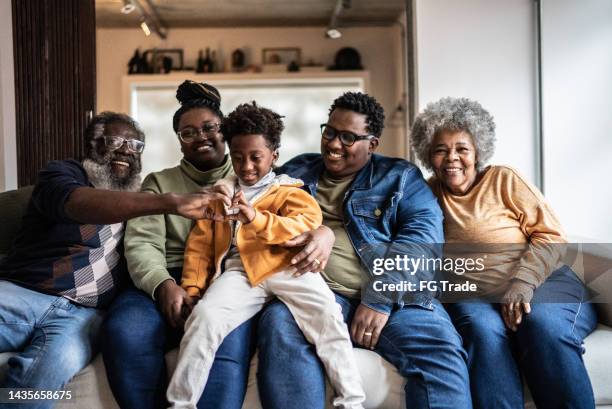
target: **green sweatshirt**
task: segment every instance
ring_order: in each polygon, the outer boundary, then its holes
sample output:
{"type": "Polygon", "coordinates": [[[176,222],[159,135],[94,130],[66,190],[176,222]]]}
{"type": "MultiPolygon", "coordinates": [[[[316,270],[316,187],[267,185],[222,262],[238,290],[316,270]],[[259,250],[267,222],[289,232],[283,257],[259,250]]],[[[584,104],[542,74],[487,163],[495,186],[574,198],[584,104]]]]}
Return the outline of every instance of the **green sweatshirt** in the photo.
{"type": "MultiPolygon", "coordinates": [[[[193,225],[193,221],[177,215],[167,215],[161,214],[141,217],[132,219],[127,223],[124,239],[125,255],[129,272],[136,287],[144,291],[153,297],[157,286],[167,279],[172,279],[167,268],[182,267],[185,243],[193,225]]],[[[152,173],[147,176],[143,182],[141,191],[156,194],[172,192],[177,193],[187,193],[199,190],[203,186],[211,185],[220,179],[233,173],[231,162],[227,156],[220,167],[206,172],[201,172],[183,158],[179,166],[152,173]]]]}

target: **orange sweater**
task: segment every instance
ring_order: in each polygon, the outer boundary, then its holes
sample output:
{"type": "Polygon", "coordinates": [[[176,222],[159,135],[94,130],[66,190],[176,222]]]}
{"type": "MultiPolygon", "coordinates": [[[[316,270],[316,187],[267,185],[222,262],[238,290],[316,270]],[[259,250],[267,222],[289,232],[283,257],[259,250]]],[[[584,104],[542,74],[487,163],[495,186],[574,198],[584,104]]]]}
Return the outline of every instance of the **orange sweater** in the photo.
{"type": "MultiPolygon", "coordinates": [[[[315,199],[300,188],[302,181],[281,174],[263,193],[255,197],[252,204],[256,211],[254,219],[248,224],[238,223],[236,230],[236,242],[239,254],[248,278],[252,285],[256,286],[272,274],[288,268],[292,257],[297,253],[298,249],[283,248],[278,245],[298,235],[316,228],[322,223],[321,211],[315,199]]],[[[229,222],[219,222],[203,219],[198,221],[188,237],[185,252],[181,287],[185,289],[190,296],[201,296],[210,283],[221,274],[221,263],[230,248],[232,240],[232,230],[229,222]]],[[[215,206],[215,212],[223,213],[223,204],[219,201],[215,206]]]]}
{"type": "Polygon", "coordinates": [[[519,279],[536,287],[542,284],[553,271],[561,266],[560,261],[563,255],[564,246],[557,243],[566,243],[566,238],[558,219],[537,188],[528,183],[512,168],[505,166],[490,166],[478,182],[466,195],[455,195],[449,192],[437,178],[430,179],[432,190],[437,197],[444,214],[445,241],[450,244],[444,249],[459,250],[463,247],[451,245],[458,243],[473,243],[470,247],[474,253],[470,255],[464,252],[463,256],[486,257],[485,271],[466,273],[461,279],[469,279],[477,284],[481,293],[504,292],[510,279],[519,279]]]}

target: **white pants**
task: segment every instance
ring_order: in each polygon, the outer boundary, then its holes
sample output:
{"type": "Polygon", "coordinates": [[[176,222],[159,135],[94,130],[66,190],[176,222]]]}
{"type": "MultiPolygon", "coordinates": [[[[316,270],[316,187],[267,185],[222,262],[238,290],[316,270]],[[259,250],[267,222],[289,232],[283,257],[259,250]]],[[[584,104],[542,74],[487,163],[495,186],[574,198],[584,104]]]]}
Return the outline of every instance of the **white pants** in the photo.
{"type": "Polygon", "coordinates": [[[332,292],[319,274],[309,273],[293,278],[292,271],[276,273],[257,286],[252,288],[244,271],[229,268],[210,287],[194,308],[186,323],[184,336],[181,341],[178,362],[167,391],[167,398],[172,408],[187,408],[194,409],[204,390],[218,348],[229,333],[262,309],[266,301],[275,295],[287,306],[307,340],[315,345],[317,353],[323,363],[330,381],[336,393],[333,403],[334,407],[362,409],[365,397],[347,328],[338,305],[332,292]]]}

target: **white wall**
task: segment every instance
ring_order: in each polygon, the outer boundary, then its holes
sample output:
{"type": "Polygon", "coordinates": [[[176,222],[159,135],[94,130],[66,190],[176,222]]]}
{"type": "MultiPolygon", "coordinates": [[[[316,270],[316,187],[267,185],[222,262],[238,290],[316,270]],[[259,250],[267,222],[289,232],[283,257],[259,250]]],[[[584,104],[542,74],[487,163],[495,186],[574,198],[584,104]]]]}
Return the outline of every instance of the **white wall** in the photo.
{"type": "Polygon", "coordinates": [[[574,238],[589,241],[612,242],[612,183],[610,175],[610,157],[612,150],[612,0],[543,0],[542,26],[543,76],[543,114],[545,167],[544,171],[546,195],[567,230],[574,238]]]}
{"type": "Polygon", "coordinates": [[[12,10],[10,1],[0,1],[0,192],[16,188],[17,182],[16,147],[16,138],[14,76],[13,49],[12,20],[12,10]]]}
{"type": "Polygon", "coordinates": [[[466,97],[477,100],[494,116],[496,124],[497,148],[491,163],[515,166],[530,182],[535,183],[537,166],[535,146],[536,130],[536,115],[534,25],[534,0],[416,0],[418,100],[418,111],[422,110],[426,104],[445,96],[466,97]]]}
{"type": "MultiPolygon", "coordinates": [[[[209,47],[222,51],[225,58],[225,67],[229,67],[229,58],[232,51],[238,47],[247,50],[248,62],[257,64],[261,63],[261,49],[271,47],[300,47],[302,51],[302,60],[307,61],[311,58],[326,65],[332,65],[335,54],[340,48],[348,46],[355,47],[361,54],[363,67],[370,72],[370,87],[368,91],[380,101],[389,117],[400,102],[402,90],[401,73],[397,68],[401,57],[401,42],[399,25],[388,27],[377,27],[342,29],[343,37],[338,40],[324,39],[324,27],[284,28],[225,28],[203,29],[171,29],[168,38],[162,41],[156,36],[145,37],[140,29],[97,29],[97,110],[121,110],[121,79],[127,72],[127,63],[138,46],[142,50],[155,47],[162,48],[180,48],[185,50],[186,64],[193,66],[199,49],[209,47]]],[[[405,123],[391,122],[381,140],[380,152],[392,156],[406,157],[405,144],[405,123]]],[[[193,77],[193,72],[185,72],[185,78],[193,77]]],[[[169,124],[172,118],[161,118],[169,124]]]]}

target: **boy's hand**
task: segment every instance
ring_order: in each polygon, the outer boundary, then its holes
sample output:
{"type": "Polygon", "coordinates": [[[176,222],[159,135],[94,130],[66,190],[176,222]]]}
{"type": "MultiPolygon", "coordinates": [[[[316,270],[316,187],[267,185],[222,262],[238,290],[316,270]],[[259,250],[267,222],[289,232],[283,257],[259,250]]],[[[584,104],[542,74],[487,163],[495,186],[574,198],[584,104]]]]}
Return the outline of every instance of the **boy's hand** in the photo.
{"type": "Polygon", "coordinates": [[[229,214],[225,217],[230,220],[237,220],[244,224],[250,223],[255,217],[256,211],[246,199],[243,192],[239,190],[233,198],[231,208],[238,208],[239,212],[235,214],[229,214]]]}
{"type": "Polygon", "coordinates": [[[187,322],[186,321],[193,310],[194,307],[198,301],[199,301],[200,297],[191,296],[188,300],[186,299],[182,306],[181,313],[181,315],[183,322],[187,322]]]}

